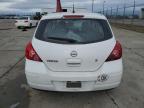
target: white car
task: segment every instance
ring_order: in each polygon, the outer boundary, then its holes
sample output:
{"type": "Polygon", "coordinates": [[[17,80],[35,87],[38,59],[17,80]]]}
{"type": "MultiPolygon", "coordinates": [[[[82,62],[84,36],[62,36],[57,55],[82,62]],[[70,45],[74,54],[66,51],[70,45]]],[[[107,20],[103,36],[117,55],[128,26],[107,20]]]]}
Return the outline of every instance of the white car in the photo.
{"type": "Polygon", "coordinates": [[[108,89],[118,87],[121,81],[122,76],[123,72],[122,55],[122,48],[120,42],[116,41],[114,35],[106,17],[102,15],[94,13],[53,13],[43,17],[39,23],[32,40],[26,47],[26,51],[25,55],[26,57],[25,72],[28,84],[33,88],[44,90],[55,91],[77,92],[82,91],[92,91],[108,89]]]}
{"type": "Polygon", "coordinates": [[[23,17],[19,17],[15,22],[15,26],[18,28],[23,27],[31,27],[29,28],[36,26],[37,26],[38,22],[38,20],[36,20],[32,17],[34,16],[21,16],[23,17]]]}

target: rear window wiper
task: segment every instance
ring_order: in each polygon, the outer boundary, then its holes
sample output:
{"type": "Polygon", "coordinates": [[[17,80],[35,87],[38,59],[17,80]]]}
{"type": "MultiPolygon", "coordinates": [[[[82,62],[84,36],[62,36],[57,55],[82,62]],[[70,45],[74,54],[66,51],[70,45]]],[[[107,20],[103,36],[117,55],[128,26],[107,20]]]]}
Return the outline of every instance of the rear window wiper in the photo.
{"type": "Polygon", "coordinates": [[[56,40],[61,41],[66,41],[72,43],[77,43],[77,40],[72,39],[68,38],[64,38],[54,37],[48,37],[48,39],[56,40]]]}

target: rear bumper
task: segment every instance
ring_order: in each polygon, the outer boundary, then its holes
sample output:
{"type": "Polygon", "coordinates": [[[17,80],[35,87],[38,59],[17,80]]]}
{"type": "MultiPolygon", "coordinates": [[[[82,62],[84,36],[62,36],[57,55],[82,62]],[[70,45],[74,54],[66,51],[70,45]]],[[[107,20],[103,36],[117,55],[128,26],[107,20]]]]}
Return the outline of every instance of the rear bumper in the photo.
{"type": "Polygon", "coordinates": [[[67,91],[71,92],[82,91],[91,91],[108,89],[118,87],[121,81],[123,71],[122,60],[122,59],[114,61],[104,63],[104,64],[100,69],[95,72],[53,72],[48,70],[44,63],[31,61],[30,60],[26,60],[25,72],[26,74],[28,84],[33,88],[45,90],[56,91],[67,91]],[[81,81],[82,85],[82,87],[80,88],[66,88],[66,82],[69,81],[81,81]],[[106,80],[100,80],[102,75],[106,75],[107,76],[106,80]]]}
{"type": "Polygon", "coordinates": [[[18,27],[29,27],[30,25],[30,23],[15,23],[15,26],[18,27]]]}

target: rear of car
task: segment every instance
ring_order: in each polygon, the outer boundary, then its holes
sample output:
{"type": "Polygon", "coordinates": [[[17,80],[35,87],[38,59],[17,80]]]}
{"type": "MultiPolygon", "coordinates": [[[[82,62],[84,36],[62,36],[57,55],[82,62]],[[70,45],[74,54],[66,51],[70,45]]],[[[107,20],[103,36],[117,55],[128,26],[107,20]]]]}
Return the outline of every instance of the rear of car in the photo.
{"type": "Polygon", "coordinates": [[[19,28],[20,27],[30,27],[37,26],[38,20],[36,20],[32,17],[34,16],[21,16],[23,17],[19,17],[18,20],[15,21],[15,26],[19,28]]]}
{"type": "Polygon", "coordinates": [[[49,15],[42,18],[37,28],[33,38],[31,42],[27,45],[26,50],[26,62],[25,71],[28,83],[31,87],[44,90],[59,91],[68,91],[72,92],[79,91],[91,91],[109,89],[117,87],[120,84],[123,71],[122,60],[122,50],[121,46],[119,42],[115,40],[113,33],[107,20],[104,16],[97,14],[90,14],[54,13],[56,14],[49,15]]]}
{"type": "Polygon", "coordinates": [[[30,27],[30,18],[25,16],[21,16],[23,17],[19,17],[15,22],[15,26],[18,27],[30,27]]]}

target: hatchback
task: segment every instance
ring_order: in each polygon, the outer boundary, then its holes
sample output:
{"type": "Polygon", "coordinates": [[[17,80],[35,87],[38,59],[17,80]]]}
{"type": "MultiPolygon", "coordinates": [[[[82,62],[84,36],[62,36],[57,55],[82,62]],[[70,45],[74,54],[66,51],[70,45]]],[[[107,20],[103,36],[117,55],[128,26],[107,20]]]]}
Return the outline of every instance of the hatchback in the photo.
{"type": "Polygon", "coordinates": [[[33,88],[44,90],[55,91],[77,92],[82,91],[92,91],[110,89],[118,87],[121,81],[122,76],[123,72],[122,57],[122,49],[121,45],[115,38],[109,23],[105,16],[100,14],[92,13],[53,13],[42,17],[34,34],[32,41],[27,44],[25,53],[26,59],[25,71],[28,84],[33,88]]]}

